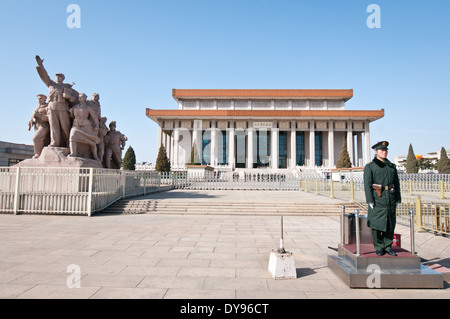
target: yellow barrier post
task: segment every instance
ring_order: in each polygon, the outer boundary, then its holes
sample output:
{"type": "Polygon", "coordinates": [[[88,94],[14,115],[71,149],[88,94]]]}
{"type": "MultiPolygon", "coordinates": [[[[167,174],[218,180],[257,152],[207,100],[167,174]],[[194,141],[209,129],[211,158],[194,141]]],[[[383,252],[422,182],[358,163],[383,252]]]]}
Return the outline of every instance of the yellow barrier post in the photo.
{"type": "Polygon", "coordinates": [[[416,199],[416,221],[417,231],[420,232],[424,232],[424,231],[422,223],[422,205],[421,196],[417,196],[416,199]]]}
{"type": "Polygon", "coordinates": [[[330,179],[330,198],[333,199],[335,198],[334,193],[334,186],[333,181],[334,180],[330,179]]]}
{"type": "Polygon", "coordinates": [[[316,191],[315,189],[315,194],[318,195],[319,193],[318,180],[316,180],[315,183],[316,191]]]}
{"type": "Polygon", "coordinates": [[[409,195],[412,196],[412,180],[407,181],[409,182],[409,195]]]}
{"type": "Polygon", "coordinates": [[[439,199],[445,199],[444,194],[444,182],[442,179],[440,182],[440,195],[439,199]]]}
{"type": "Polygon", "coordinates": [[[355,202],[354,197],[354,182],[352,179],[350,182],[350,198],[349,202],[352,203],[354,203],[355,202]]]}

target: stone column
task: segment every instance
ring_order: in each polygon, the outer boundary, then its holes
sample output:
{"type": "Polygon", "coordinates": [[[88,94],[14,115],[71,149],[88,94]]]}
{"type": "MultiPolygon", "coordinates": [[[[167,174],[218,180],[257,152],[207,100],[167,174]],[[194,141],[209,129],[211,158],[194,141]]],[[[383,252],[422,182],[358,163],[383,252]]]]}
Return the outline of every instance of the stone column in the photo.
{"type": "Polygon", "coordinates": [[[166,150],[167,153],[167,146],[166,148],[167,142],[167,135],[165,131],[163,129],[162,131],[162,135],[161,140],[162,145],[166,150]]]}
{"type": "Polygon", "coordinates": [[[309,140],[309,150],[310,160],[309,167],[315,167],[315,136],[314,121],[310,121],[309,140]]]}
{"type": "Polygon", "coordinates": [[[196,154],[197,154],[198,158],[196,159],[200,161],[201,164],[201,146],[202,140],[201,142],[202,136],[201,132],[202,128],[202,124],[201,120],[194,120],[193,123],[192,142],[192,146],[194,146],[196,154]]]}
{"type": "Polygon", "coordinates": [[[347,147],[350,158],[352,165],[352,166],[356,166],[355,160],[354,159],[353,140],[353,134],[352,125],[352,121],[348,121],[347,141],[347,147]]]}
{"type": "Polygon", "coordinates": [[[217,150],[218,150],[217,145],[217,139],[216,124],[215,120],[212,120],[211,123],[211,166],[216,167],[217,165],[217,159],[218,155],[217,150]]]}
{"type": "Polygon", "coordinates": [[[290,144],[290,152],[291,150],[290,157],[290,168],[295,168],[296,166],[296,123],[295,121],[291,121],[291,125],[290,144]]]}
{"type": "Polygon", "coordinates": [[[161,121],[158,121],[158,135],[157,146],[158,152],[163,143],[162,138],[163,140],[163,134],[162,125],[161,121]]]}
{"type": "Polygon", "coordinates": [[[279,137],[278,130],[276,122],[274,122],[274,123],[271,130],[271,168],[274,169],[278,169],[279,147],[279,137]]]}
{"type": "Polygon", "coordinates": [[[363,153],[362,138],[362,134],[363,133],[359,132],[357,134],[357,163],[358,167],[362,167],[363,165],[363,153]]]}
{"type": "Polygon", "coordinates": [[[193,122],[192,140],[192,145],[193,147],[195,142],[196,144],[198,141],[198,125],[199,121],[195,120],[193,122]]]}
{"type": "Polygon", "coordinates": [[[168,154],[170,154],[170,167],[174,167],[175,163],[174,158],[173,154],[174,156],[173,148],[174,150],[174,130],[172,129],[171,133],[170,131],[169,141],[170,149],[168,154]]]}
{"type": "Polygon", "coordinates": [[[173,132],[173,167],[178,168],[179,158],[178,159],[179,149],[179,126],[179,122],[180,121],[176,120],[173,132]]]}
{"type": "Polygon", "coordinates": [[[328,167],[331,169],[335,167],[334,148],[334,124],[333,126],[334,122],[333,121],[329,121],[328,141],[328,148],[329,158],[328,163],[329,161],[328,167]]]}
{"type": "Polygon", "coordinates": [[[253,168],[253,144],[254,146],[253,139],[254,137],[253,122],[251,121],[248,122],[247,137],[247,168],[253,168]]]}
{"type": "Polygon", "coordinates": [[[366,121],[364,125],[365,125],[364,138],[364,158],[365,164],[367,164],[371,162],[370,150],[371,148],[370,142],[370,138],[369,121],[366,121]]]}
{"type": "Polygon", "coordinates": [[[235,134],[234,121],[231,121],[230,124],[229,132],[228,145],[228,161],[229,167],[233,169],[235,166],[235,161],[236,163],[235,156],[235,134]]]}

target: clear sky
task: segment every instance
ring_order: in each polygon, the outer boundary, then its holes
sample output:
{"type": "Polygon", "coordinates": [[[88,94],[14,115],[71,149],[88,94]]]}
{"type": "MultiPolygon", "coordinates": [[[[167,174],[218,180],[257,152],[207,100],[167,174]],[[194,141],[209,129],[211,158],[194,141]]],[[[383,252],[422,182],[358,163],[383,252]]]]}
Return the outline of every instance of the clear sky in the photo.
{"type": "Polygon", "coordinates": [[[65,74],[67,83],[76,82],[74,88],[90,96],[94,92],[99,92],[103,116],[117,122],[117,128],[128,137],[126,148],[131,145],[135,151],[138,162],[155,162],[157,154],[157,125],[145,116],[145,109],[174,109],[178,107],[172,96],[172,88],[185,89],[354,89],[354,96],[346,105],[347,110],[385,109],[385,117],[371,124],[371,144],[381,140],[390,141],[390,158],[401,154],[406,155],[411,142],[417,155],[450,147],[450,59],[450,1],[362,0],[210,0],[118,1],[92,0],[10,1],[0,0],[0,31],[2,47],[0,54],[1,131],[0,140],[31,145],[33,132],[27,131],[27,123],[37,102],[36,94],[49,92],[36,72],[35,55],[40,55],[51,77],[60,72],[65,74]],[[369,28],[366,20],[373,13],[366,10],[371,3],[380,7],[381,28],[369,28]],[[80,28],[69,28],[66,21],[74,11],[66,12],[71,3],[80,7],[80,28]]]}

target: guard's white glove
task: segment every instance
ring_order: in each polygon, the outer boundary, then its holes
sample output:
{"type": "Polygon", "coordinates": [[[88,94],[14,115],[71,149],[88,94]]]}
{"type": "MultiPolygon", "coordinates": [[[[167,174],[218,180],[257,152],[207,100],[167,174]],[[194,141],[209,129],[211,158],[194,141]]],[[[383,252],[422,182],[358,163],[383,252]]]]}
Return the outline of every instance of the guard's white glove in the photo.
{"type": "Polygon", "coordinates": [[[369,203],[369,205],[373,210],[374,206],[374,203],[369,203]]]}

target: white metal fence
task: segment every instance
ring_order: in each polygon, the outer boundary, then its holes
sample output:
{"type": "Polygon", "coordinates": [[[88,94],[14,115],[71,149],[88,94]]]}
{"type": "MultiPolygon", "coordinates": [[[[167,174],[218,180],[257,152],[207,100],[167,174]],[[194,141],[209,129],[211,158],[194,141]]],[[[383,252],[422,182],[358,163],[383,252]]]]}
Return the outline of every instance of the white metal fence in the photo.
{"type": "Polygon", "coordinates": [[[207,174],[206,177],[203,173],[181,172],[179,173],[162,173],[161,178],[162,184],[171,184],[175,188],[179,189],[204,190],[269,190],[292,191],[296,191],[300,190],[300,182],[299,177],[291,173],[236,173],[230,172],[219,174],[207,174]]]}
{"type": "MultiPolygon", "coordinates": [[[[91,168],[26,168],[9,167],[0,169],[0,213],[72,214],[89,216],[105,208],[120,199],[139,196],[167,189],[178,188],[200,190],[261,190],[304,191],[340,199],[350,202],[358,202],[364,205],[365,199],[362,172],[350,172],[342,173],[338,181],[334,181],[329,175],[310,173],[301,173],[297,175],[290,173],[262,173],[230,172],[205,175],[185,172],[165,173],[138,171],[127,171],[91,168]]],[[[416,218],[420,217],[419,228],[430,229],[446,234],[450,233],[450,201],[445,197],[450,191],[450,175],[436,174],[399,174],[403,201],[398,208],[398,220],[406,219],[410,208],[419,211],[416,218]]]]}
{"type": "Polygon", "coordinates": [[[144,195],[161,190],[160,174],[155,172],[141,172],[91,168],[33,168],[9,167],[0,169],[0,213],[29,213],[90,215],[105,208],[119,199],[144,195]]]}

